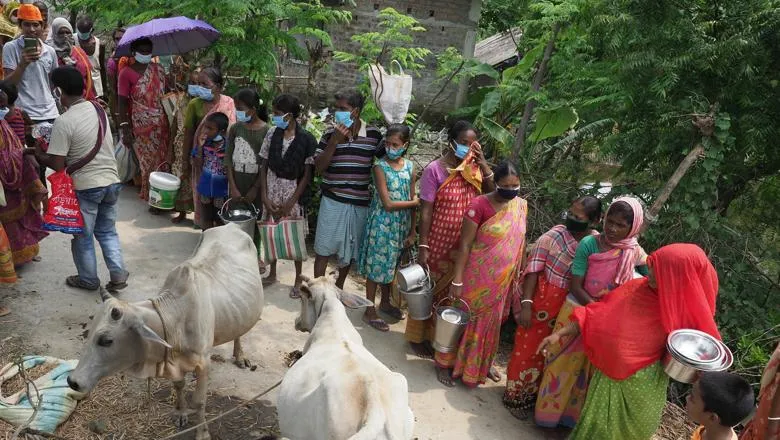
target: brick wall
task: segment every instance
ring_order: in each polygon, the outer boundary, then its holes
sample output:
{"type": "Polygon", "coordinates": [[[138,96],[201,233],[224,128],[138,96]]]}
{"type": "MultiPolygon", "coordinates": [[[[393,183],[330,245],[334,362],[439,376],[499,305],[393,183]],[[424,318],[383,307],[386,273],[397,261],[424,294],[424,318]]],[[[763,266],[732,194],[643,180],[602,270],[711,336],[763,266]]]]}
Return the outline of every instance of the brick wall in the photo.
{"type": "MultiPolygon", "coordinates": [[[[439,84],[434,84],[436,64],[435,55],[442,52],[448,47],[454,47],[462,52],[469,31],[476,31],[477,23],[469,18],[472,0],[432,0],[408,1],[356,0],[357,8],[352,8],[353,20],[348,24],[339,25],[329,29],[335,50],[352,52],[356,46],[349,40],[352,35],[376,30],[378,22],[377,15],[380,10],[389,7],[413,17],[420,21],[427,31],[415,35],[415,46],[428,48],[433,52],[424,62],[426,68],[420,72],[420,77],[414,76],[414,98],[411,105],[411,111],[418,112],[430,101],[440,88],[439,84]]],[[[352,65],[331,61],[331,63],[318,74],[318,98],[324,105],[338,89],[357,84],[360,74],[352,65]]],[[[433,113],[446,113],[454,108],[458,88],[458,84],[452,84],[442,95],[443,101],[435,108],[431,108],[433,113]]],[[[295,60],[288,60],[284,65],[284,76],[305,77],[307,73],[306,64],[295,60]]],[[[305,95],[306,79],[290,79],[284,81],[285,90],[305,95]]]]}

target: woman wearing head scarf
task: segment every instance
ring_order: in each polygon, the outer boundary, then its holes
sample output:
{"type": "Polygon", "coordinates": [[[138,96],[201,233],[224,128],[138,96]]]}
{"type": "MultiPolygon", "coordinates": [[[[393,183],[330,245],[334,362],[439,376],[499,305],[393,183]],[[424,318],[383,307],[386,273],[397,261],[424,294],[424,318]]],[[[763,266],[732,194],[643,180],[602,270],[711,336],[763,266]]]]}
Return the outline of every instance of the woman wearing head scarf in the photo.
{"type": "Polygon", "coordinates": [[[94,86],[91,73],[92,67],[88,57],[84,50],[74,44],[73,30],[71,25],[65,18],[59,17],[53,20],[51,27],[51,39],[46,43],[54,48],[57,55],[59,66],[70,66],[75,68],[81,73],[85,85],[84,94],[84,98],[91,101],[97,97],[94,86]]]}
{"type": "Polygon", "coordinates": [[[668,380],[660,361],[664,353],[668,334],[676,330],[686,328],[702,331],[721,339],[714,319],[718,282],[717,273],[701,248],[692,244],[672,244],[659,249],[647,258],[649,277],[630,280],[613,291],[605,299],[574,310],[572,322],[541,341],[538,352],[550,356],[549,348],[559,343],[562,338],[581,335],[586,355],[595,368],[581,416],[569,439],[630,440],[648,440],[658,427],[665,402],[668,380]]]}
{"type": "MultiPolygon", "coordinates": [[[[622,197],[615,200],[608,208],[603,223],[604,234],[584,237],[578,245],[571,268],[570,292],[556,318],[555,330],[560,329],[570,323],[572,311],[578,307],[602,300],[615,288],[633,278],[635,270],[646,275],[646,253],[638,243],[637,238],[643,225],[644,211],[639,201],[631,197],[622,197]]],[[[572,427],[577,423],[585,397],[592,372],[580,338],[568,338],[559,346],[551,347],[548,351],[554,354],[548,358],[543,375],[535,408],[535,420],[538,425],[553,428],[559,425],[572,427]]]]}

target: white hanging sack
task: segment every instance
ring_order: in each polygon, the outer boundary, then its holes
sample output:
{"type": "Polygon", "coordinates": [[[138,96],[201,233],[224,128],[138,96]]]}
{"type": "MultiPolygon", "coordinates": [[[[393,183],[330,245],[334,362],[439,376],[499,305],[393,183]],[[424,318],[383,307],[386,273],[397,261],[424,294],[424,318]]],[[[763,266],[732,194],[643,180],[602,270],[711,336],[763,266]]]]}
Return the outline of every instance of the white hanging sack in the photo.
{"type": "Polygon", "coordinates": [[[412,97],[412,85],[413,81],[411,76],[404,73],[400,64],[397,60],[393,60],[391,64],[398,66],[399,74],[392,74],[392,68],[390,73],[386,72],[382,66],[377,64],[371,64],[369,67],[369,80],[373,98],[379,109],[383,114],[388,123],[403,123],[407,114],[412,97]]]}

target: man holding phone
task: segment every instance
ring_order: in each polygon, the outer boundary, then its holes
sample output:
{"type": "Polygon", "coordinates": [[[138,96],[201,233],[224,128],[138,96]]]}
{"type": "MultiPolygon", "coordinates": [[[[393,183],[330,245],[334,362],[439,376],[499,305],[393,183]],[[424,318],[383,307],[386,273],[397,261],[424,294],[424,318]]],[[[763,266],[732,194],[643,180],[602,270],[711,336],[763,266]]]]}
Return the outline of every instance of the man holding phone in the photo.
{"type": "MultiPolygon", "coordinates": [[[[53,48],[43,43],[40,39],[44,24],[44,20],[40,10],[32,4],[22,4],[18,10],[18,23],[21,30],[21,36],[3,45],[2,62],[6,81],[16,84],[18,91],[18,98],[16,106],[23,110],[28,114],[34,125],[44,122],[53,123],[59,114],[56,102],[53,96],[49,78],[51,73],[58,65],[56,53],[53,48]]],[[[40,167],[41,178],[45,185],[45,167],[40,167]]]]}

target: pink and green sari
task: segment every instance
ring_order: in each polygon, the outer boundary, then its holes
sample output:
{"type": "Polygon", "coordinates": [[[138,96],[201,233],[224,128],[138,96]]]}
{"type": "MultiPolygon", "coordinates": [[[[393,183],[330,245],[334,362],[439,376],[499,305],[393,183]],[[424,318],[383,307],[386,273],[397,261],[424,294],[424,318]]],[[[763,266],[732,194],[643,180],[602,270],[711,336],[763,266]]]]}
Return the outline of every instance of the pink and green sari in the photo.
{"type": "Polygon", "coordinates": [[[452,353],[436,353],[435,360],[439,368],[453,368],[453,378],[460,378],[465,385],[472,387],[484,384],[493,362],[499,343],[501,325],[506,312],[511,283],[515,277],[515,272],[521,265],[525,241],[527,206],[526,200],[515,198],[502,209],[480,226],[470,252],[464,273],[464,286],[461,298],[469,305],[471,317],[457,351],[452,353]]]}

